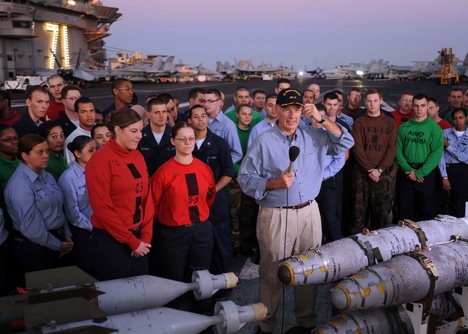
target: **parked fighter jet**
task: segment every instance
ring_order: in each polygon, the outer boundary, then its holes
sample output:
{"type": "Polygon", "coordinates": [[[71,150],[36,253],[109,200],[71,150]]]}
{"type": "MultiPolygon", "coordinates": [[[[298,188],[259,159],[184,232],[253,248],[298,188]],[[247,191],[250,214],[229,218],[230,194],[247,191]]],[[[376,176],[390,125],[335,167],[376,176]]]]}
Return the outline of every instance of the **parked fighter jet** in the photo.
{"type": "Polygon", "coordinates": [[[340,65],[332,69],[323,70],[321,73],[322,76],[327,79],[352,79],[361,78],[365,73],[366,69],[364,64],[358,63],[352,63],[348,65],[340,65]]]}
{"type": "Polygon", "coordinates": [[[117,57],[109,59],[110,69],[110,77],[122,77],[134,81],[146,81],[159,82],[162,77],[167,77],[177,72],[173,63],[174,59],[174,56],[159,55],[150,55],[146,56],[142,53],[138,51],[130,55],[128,52],[120,51],[116,53],[117,57]]]}
{"type": "Polygon", "coordinates": [[[50,50],[53,56],[58,67],[58,70],[41,70],[37,71],[37,75],[42,76],[48,77],[54,74],[58,74],[62,76],[68,82],[80,85],[85,85],[89,82],[98,81],[108,76],[108,72],[104,70],[96,70],[85,68],[85,65],[80,61],[81,55],[81,48],[77,56],[76,65],[72,68],[68,68],[64,67],[54,52],[50,50]]]}

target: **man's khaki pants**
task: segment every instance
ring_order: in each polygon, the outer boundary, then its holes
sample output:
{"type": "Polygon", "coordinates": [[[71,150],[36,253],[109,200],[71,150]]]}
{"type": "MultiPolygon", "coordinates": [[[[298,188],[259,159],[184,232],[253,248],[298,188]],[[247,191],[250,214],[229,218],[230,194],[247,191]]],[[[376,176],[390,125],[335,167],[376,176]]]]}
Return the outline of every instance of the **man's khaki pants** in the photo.
{"type": "MultiPolygon", "coordinates": [[[[300,209],[268,208],[260,206],[256,230],[260,251],[260,300],[268,309],[267,319],[259,323],[263,332],[273,332],[275,325],[275,315],[281,300],[283,285],[277,277],[278,265],[280,260],[295,254],[301,253],[312,247],[316,247],[320,245],[322,237],[321,220],[317,204],[314,200],[310,205],[300,209]]],[[[316,317],[315,310],[316,286],[310,286],[294,287],[295,313],[298,324],[307,328],[315,326],[316,317]]]]}

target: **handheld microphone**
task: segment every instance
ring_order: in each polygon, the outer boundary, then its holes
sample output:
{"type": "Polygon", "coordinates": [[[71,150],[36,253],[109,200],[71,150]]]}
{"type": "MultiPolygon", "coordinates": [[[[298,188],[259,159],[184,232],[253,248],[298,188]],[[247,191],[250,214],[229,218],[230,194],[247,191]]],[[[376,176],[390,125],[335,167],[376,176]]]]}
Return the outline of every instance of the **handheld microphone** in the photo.
{"type": "Polygon", "coordinates": [[[287,171],[290,173],[294,172],[293,171],[294,163],[296,160],[300,152],[300,151],[299,147],[295,146],[291,146],[289,149],[289,157],[290,163],[287,171]]]}

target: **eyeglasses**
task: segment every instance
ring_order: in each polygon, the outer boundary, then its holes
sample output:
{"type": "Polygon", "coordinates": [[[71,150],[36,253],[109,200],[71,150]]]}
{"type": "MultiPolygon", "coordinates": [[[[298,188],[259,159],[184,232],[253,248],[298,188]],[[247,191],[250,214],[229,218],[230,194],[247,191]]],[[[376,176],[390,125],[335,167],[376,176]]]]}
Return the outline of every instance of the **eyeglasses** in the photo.
{"type": "Polygon", "coordinates": [[[8,143],[18,142],[19,140],[18,136],[13,136],[11,137],[7,137],[0,139],[0,141],[2,141],[8,143]]]}
{"type": "Polygon", "coordinates": [[[192,115],[191,119],[192,118],[196,120],[202,119],[206,119],[208,117],[207,114],[203,114],[199,115],[192,115]]]}
{"type": "Polygon", "coordinates": [[[80,96],[71,96],[73,97],[68,97],[64,99],[68,99],[74,101],[75,101],[80,98],[82,97],[80,96]]]}
{"type": "Polygon", "coordinates": [[[120,90],[123,90],[128,92],[132,92],[134,91],[133,88],[123,87],[119,88],[116,89],[120,90]]]}
{"type": "Polygon", "coordinates": [[[218,99],[214,100],[205,100],[205,103],[213,103],[220,100],[221,99],[218,99]]]}
{"type": "Polygon", "coordinates": [[[175,140],[186,143],[190,143],[194,142],[196,138],[194,137],[190,137],[186,138],[175,138],[175,140]]]}

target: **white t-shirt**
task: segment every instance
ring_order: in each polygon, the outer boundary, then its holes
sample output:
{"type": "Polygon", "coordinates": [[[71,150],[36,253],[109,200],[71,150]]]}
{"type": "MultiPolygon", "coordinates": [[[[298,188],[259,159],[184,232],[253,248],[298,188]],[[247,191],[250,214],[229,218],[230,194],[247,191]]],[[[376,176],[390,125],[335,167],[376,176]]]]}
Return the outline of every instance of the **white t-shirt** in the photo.
{"type": "Polygon", "coordinates": [[[206,137],[198,140],[196,140],[196,143],[197,149],[201,149],[199,148],[203,145],[205,138],[206,140],[206,137]]]}
{"type": "Polygon", "coordinates": [[[459,137],[464,136],[462,135],[466,132],[464,131],[458,131],[456,130],[454,131],[457,137],[459,137]]]}
{"type": "Polygon", "coordinates": [[[74,160],[75,162],[75,158],[72,152],[68,150],[67,145],[71,142],[76,138],[76,137],[84,135],[83,136],[91,137],[91,132],[83,129],[79,126],[66,138],[64,145],[64,155],[68,164],[70,165],[74,160]]]}
{"type": "Polygon", "coordinates": [[[153,131],[152,132],[155,139],[158,144],[159,145],[162,138],[164,134],[164,132],[160,133],[157,133],[153,131]]]}

